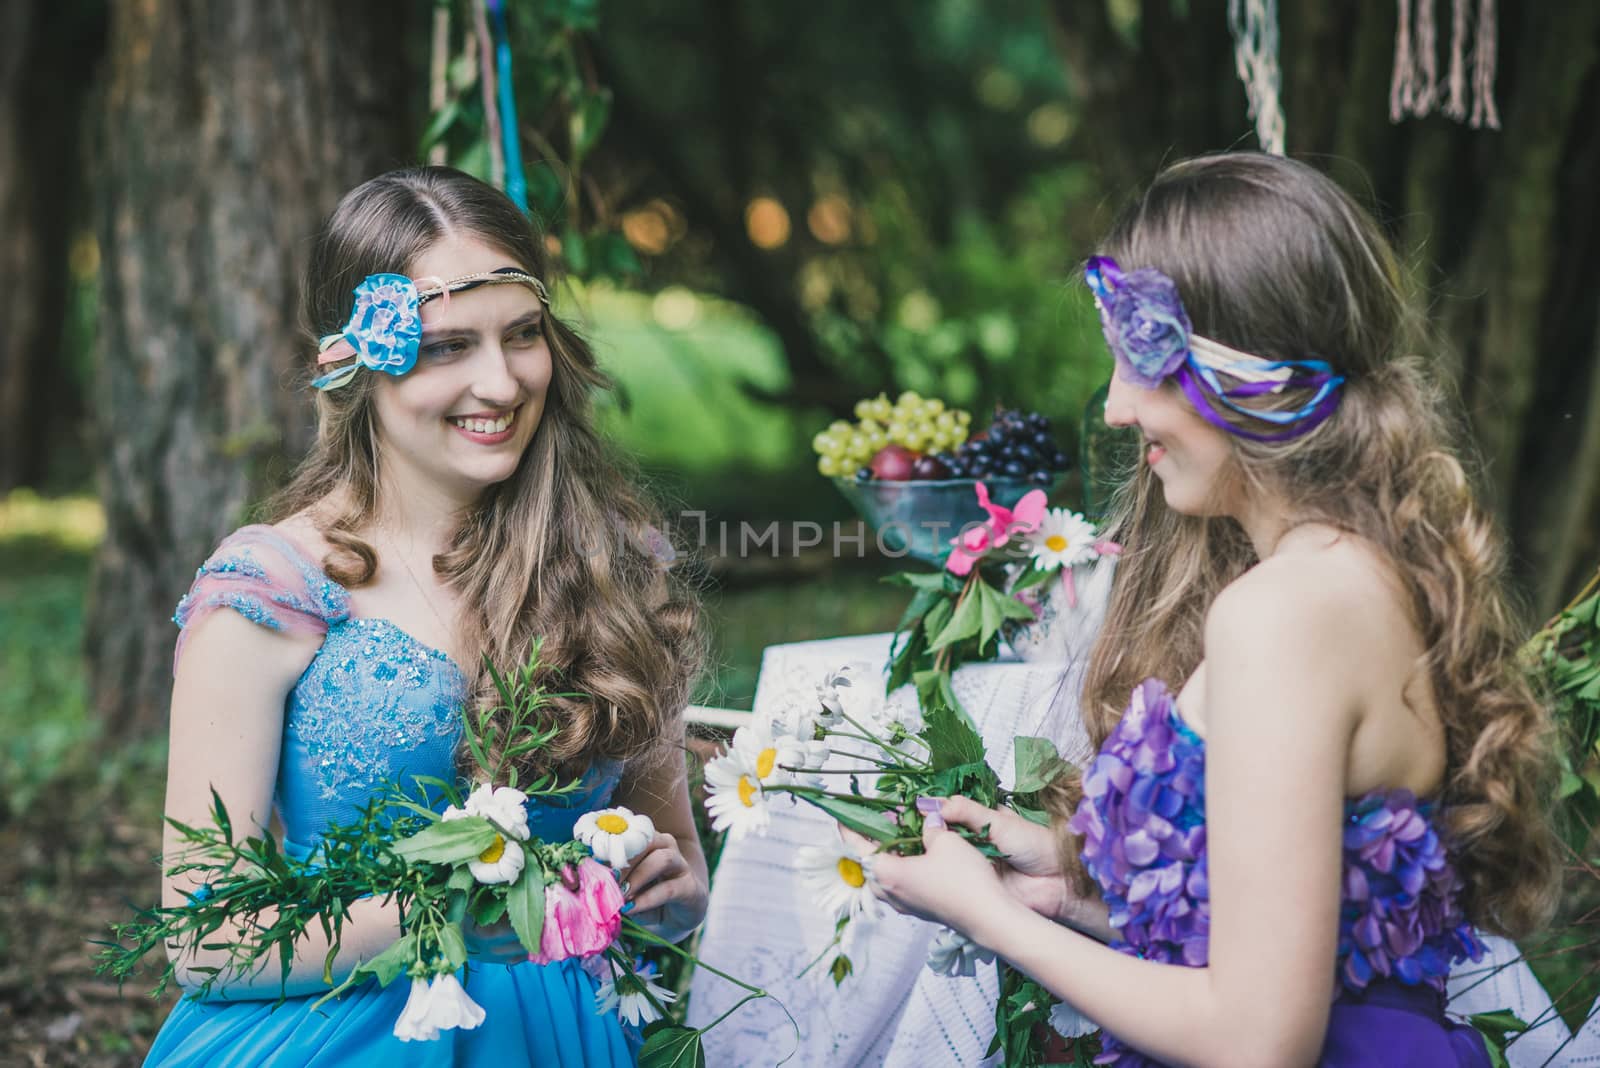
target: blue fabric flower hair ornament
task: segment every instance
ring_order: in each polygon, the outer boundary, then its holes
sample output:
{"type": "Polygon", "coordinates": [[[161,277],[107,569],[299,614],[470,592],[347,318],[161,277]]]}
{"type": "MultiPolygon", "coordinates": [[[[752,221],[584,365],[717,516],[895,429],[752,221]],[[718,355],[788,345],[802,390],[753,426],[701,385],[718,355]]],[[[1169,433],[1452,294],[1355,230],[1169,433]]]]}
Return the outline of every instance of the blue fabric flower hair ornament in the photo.
{"type": "Polygon", "coordinates": [[[362,367],[400,377],[416,365],[422,333],[421,306],[429,301],[441,297],[448,303],[451,294],[486,285],[513,284],[527,285],[547,307],[549,296],[541,280],[516,267],[505,267],[448,280],[429,277],[414,280],[401,274],[383,273],[369,275],[354,291],[355,303],[349,320],[341,332],[324,336],[319,343],[318,367],[355,360],[313,380],[312,387],[326,392],[349,384],[362,367]]]}
{"type": "Polygon", "coordinates": [[[1322,359],[1269,361],[1196,334],[1172,279],[1153,267],[1124,272],[1111,257],[1094,256],[1086,263],[1085,276],[1096,302],[1105,338],[1125,379],[1143,388],[1153,389],[1169,378],[1175,379],[1200,415],[1226,432],[1255,441],[1284,441],[1309,433],[1334,413],[1340,402],[1344,378],[1322,359]],[[1289,389],[1311,391],[1310,399],[1294,410],[1264,410],[1245,406],[1241,401],[1289,389]],[[1260,431],[1240,426],[1226,417],[1223,410],[1278,427],[1277,431],[1260,431]],[[1222,375],[1237,383],[1225,386],[1222,375]]]}

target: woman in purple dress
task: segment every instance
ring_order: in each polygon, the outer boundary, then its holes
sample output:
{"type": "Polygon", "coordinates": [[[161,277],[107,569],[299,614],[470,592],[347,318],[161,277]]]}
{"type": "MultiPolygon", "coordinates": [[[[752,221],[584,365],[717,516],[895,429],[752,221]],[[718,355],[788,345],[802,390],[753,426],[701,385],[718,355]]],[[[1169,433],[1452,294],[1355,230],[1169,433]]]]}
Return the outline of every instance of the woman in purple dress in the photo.
{"type": "Polygon", "coordinates": [[[1558,855],[1549,816],[1552,723],[1513,663],[1520,630],[1506,603],[1501,539],[1474,500],[1427,366],[1396,258],[1373,220],[1328,178],[1293,160],[1230,153],[1173,165],[1117,224],[1086,271],[1117,366],[1104,418],[1141,434],[1145,448],[1112,536],[1126,546],[1105,630],[1093,654],[1082,707],[1099,756],[1057,799],[1055,833],[962,799],[947,799],[921,857],[875,859],[878,892],[901,910],[946,922],[1010,961],[1105,1028],[1103,1064],[1488,1066],[1482,1037],[1444,1013],[1444,980],[1453,962],[1481,955],[1478,930],[1521,936],[1548,916],[1558,855]],[[987,828],[1009,861],[995,867],[943,822],[987,828]]]}

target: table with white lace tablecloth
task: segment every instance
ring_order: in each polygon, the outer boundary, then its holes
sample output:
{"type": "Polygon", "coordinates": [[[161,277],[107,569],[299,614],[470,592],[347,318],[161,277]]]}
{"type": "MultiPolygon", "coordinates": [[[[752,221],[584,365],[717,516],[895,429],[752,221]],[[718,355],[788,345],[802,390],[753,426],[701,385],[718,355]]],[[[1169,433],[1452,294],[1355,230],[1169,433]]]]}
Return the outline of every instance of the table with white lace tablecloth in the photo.
{"type": "MultiPolygon", "coordinates": [[[[833,821],[811,805],[784,800],[774,805],[769,832],[726,845],[717,869],[700,949],[704,961],[770,992],[774,998],[748,1003],[706,1035],[707,1064],[767,1066],[794,1052],[794,1066],[886,1066],[976,1065],[991,1041],[997,990],[996,968],[981,965],[973,978],[945,978],[924,966],[936,926],[892,913],[878,920],[850,952],[857,972],[837,988],[819,967],[800,977],[834,937],[832,921],[809,898],[792,862],[797,847],[825,843],[834,832],[833,821]]],[[[1081,659],[1069,663],[1008,660],[965,666],[954,675],[955,695],[976,722],[1002,783],[1012,782],[1014,737],[1038,734],[1053,739],[1066,759],[1082,765],[1091,755],[1077,707],[1084,665],[1081,659]]],[[[861,663],[857,685],[881,678],[891,636],[869,635],[774,646],[764,652],[753,715],[766,718],[792,702],[815,702],[817,683],[844,664],[861,663]]],[[[1525,964],[1512,962],[1516,948],[1503,940],[1489,939],[1493,959],[1467,966],[1451,982],[1451,1010],[1463,1014],[1508,1008],[1530,1021],[1548,1010],[1549,998],[1525,964]]],[[[745,992],[701,969],[692,981],[689,1022],[700,1027],[726,1012],[745,992]]],[[[1557,1019],[1514,1042],[1507,1053],[1515,1068],[1541,1066],[1568,1037],[1565,1026],[1557,1019]]],[[[1600,1066],[1600,1023],[1593,1022],[1550,1063],[1600,1066]]]]}

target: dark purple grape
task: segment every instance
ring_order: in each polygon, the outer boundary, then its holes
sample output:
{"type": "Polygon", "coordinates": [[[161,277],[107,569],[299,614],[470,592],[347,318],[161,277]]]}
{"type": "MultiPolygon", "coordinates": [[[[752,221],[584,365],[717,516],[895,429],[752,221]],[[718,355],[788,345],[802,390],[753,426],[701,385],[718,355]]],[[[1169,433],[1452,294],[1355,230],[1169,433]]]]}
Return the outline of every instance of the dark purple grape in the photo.
{"type": "Polygon", "coordinates": [[[969,477],[982,478],[990,474],[993,469],[992,461],[987,456],[976,458],[969,466],[969,477]]]}
{"type": "Polygon", "coordinates": [[[1046,432],[1039,432],[1032,435],[1031,442],[1035,449],[1039,451],[1041,455],[1049,455],[1055,451],[1056,445],[1050,434],[1046,432]]]}
{"type": "Polygon", "coordinates": [[[1014,451],[1016,459],[1021,461],[1031,467],[1035,467],[1040,459],[1040,454],[1031,444],[1023,443],[1016,446],[1014,451]]]}
{"type": "Polygon", "coordinates": [[[960,455],[968,457],[975,457],[987,455],[992,447],[987,440],[972,440],[963,443],[958,451],[960,455]]]}
{"type": "Polygon", "coordinates": [[[1055,471],[1062,472],[1067,471],[1071,465],[1071,461],[1068,455],[1064,451],[1057,449],[1052,453],[1050,462],[1052,467],[1055,471]]]}
{"type": "Polygon", "coordinates": [[[863,466],[856,472],[855,476],[858,481],[866,481],[871,480],[874,476],[873,469],[869,466],[863,466]]]}
{"type": "Polygon", "coordinates": [[[1018,458],[1017,446],[1008,442],[1000,448],[998,456],[1001,461],[1011,461],[1018,458]]]}
{"type": "Polygon", "coordinates": [[[1036,432],[1048,432],[1050,425],[1049,419],[1040,413],[1034,412],[1027,415],[1027,423],[1030,429],[1036,432]]]}
{"type": "Polygon", "coordinates": [[[1028,472],[1027,466],[1018,460],[1007,460],[1001,470],[1006,477],[1015,478],[1021,478],[1026,476],[1028,472]]]}
{"type": "Polygon", "coordinates": [[[956,457],[946,464],[949,473],[948,477],[957,479],[961,479],[970,477],[970,467],[968,462],[959,457],[956,457]]]}
{"type": "Polygon", "coordinates": [[[1029,481],[1035,485],[1048,488],[1054,483],[1055,477],[1050,471],[1036,471],[1029,475],[1029,481]]]}
{"type": "Polygon", "coordinates": [[[949,471],[947,466],[933,455],[918,457],[912,464],[912,478],[916,480],[939,480],[949,477],[949,471]]]}

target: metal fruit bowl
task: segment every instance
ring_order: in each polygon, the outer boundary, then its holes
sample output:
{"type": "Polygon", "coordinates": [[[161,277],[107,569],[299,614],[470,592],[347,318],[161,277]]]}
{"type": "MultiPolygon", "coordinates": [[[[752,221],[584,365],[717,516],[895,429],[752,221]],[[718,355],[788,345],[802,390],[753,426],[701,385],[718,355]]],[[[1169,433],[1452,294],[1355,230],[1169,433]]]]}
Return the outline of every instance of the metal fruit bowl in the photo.
{"type": "MultiPolygon", "coordinates": [[[[951,540],[968,524],[984,522],[989,518],[978,503],[975,489],[976,479],[914,480],[900,481],[833,478],[840,492],[876,533],[883,549],[892,554],[906,553],[928,563],[938,563],[950,547],[951,540]]],[[[1026,479],[999,477],[983,478],[992,502],[1007,507],[1014,505],[1031,489],[1043,488],[1026,479]]]]}

